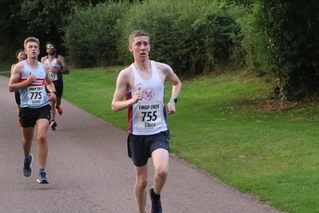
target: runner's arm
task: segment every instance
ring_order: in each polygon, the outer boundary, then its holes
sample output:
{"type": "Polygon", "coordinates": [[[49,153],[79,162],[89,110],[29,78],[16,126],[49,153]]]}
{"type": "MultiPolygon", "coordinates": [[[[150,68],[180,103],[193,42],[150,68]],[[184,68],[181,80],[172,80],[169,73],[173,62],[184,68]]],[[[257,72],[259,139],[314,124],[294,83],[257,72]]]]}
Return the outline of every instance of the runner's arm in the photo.
{"type": "MultiPolygon", "coordinates": [[[[180,80],[171,68],[169,65],[167,68],[167,73],[166,80],[172,84],[172,92],[171,97],[172,97],[178,98],[179,94],[180,94],[182,86],[182,84],[180,80]]],[[[175,103],[174,99],[172,99],[170,98],[169,102],[167,104],[167,114],[174,114],[176,111],[175,103]]]]}
{"type": "Polygon", "coordinates": [[[139,89],[137,89],[134,95],[131,99],[127,100],[123,100],[124,97],[127,91],[129,79],[130,77],[128,73],[128,69],[121,71],[117,79],[115,92],[114,93],[112,102],[111,107],[114,112],[116,112],[121,111],[126,109],[143,98],[143,91],[139,89]]]}
{"type": "Polygon", "coordinates": [[[11,71],[11,76],[9,82],[9,90],[10,92],[14,92],[19,90],[24,87],[29,85],[36,81],[36,77],[30,73],[27,80],[20,82],[19,81],[21,76],[24,71],[24,67],[23,67],[22,63],[19,63],[15,65],[11,71]]]}
{"type": "Polygon", "coordinates": [[[62,68],[59,72],[63,74],[69,74],[69,72],[70,72],[63,56],[59,55],[58,58],[58,62],[62,67],[62,68]]]}

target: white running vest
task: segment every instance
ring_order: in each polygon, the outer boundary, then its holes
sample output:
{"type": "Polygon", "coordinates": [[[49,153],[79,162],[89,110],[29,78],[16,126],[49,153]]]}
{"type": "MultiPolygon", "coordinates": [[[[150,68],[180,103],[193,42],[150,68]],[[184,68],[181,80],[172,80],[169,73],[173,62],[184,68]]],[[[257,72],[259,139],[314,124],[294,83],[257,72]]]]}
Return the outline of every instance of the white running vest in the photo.
{"type": "Polygon", "coordinates": [[[21,76],[19,82],[23,82],[23,81],[27,80],[28,76],[31,71],[31,75],[35,75],[37,80],[36,81],[36,82],[32,84],[22,88],[18,91],[20,91],[21,107],[38,108],[48,105],[49,103],[45,88],[45,84],[46,74],[42,63],[38,62],[38,67],[39,68],[35,69],[30,68],[26,61],[22,61],[21,63],[23,64],[24,68],[24,72],[21,76]]]}
{"type": "MultiPolygon", "coordinates": [[[[50,68],[50,67],[54,67],[58,69],[59,70],[61,70],[62,66],[61,65],[57,63],[57,59],[58,55],[56,55],[56,57],[51,61],[50,61],[47,56],[46,59],[44,63],[46,66],[50,68]]],[[[49,72],[50,78],[51,76],[52,81],[56,81],[61,80],[62,76],[60,73],[60,75],[56,72],[49,72]]]]}
{"type": "Polygon", "coordinates": [[[164,103],[164,83],[161,79],[159,75],[154,61],[151,61],[152,75],[151,79],[147,80],[143,80],[136,69],[135,65],[133,63],[131,66],[133,70],[135,80],[134,87],[126,95],[126,99],[131,99],[134,95],[135,92],[140,86],[142,91],[144,91],[144,98],[131,106],[128,110],[128,133],[136,135],[152,135],[164,131],[168,129],[166,122],[166,113],[164,103]]]}

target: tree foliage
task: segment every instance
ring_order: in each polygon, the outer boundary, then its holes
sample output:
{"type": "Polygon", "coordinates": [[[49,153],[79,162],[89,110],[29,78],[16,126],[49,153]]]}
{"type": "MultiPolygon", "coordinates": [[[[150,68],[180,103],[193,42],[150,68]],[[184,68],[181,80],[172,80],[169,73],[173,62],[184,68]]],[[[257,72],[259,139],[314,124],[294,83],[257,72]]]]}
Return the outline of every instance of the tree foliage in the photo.
{"type": "Polygon", "coordinates": [[[67,47],[70,61],[73,65],[78,67],[101,66],[101,65],[106,66],[118,63],[118,55],[116,51],[116,40],[119,36],[118,31],[115,26],[117,21],[127,9],[128,5],[124,3],[105,2],[95,6],[91,6],[85,9],[81,8],[76,8],[73,15],[69,16],[68,21],[69,24],[64,28],[66,32],[64,39],[65,43],[64,45],[67,47]]]}
{"type": "Polygon", "coordinates": [[[208,1],[175,1],[173,5],[170,0],[164,0],[156,1],[154,0],[144,1],[142,5],[137,4],[133,5],[124,17],[118,22],[121,27],[121,38],[118,44],[120,54],[126,63],[133,58],[127,50],[127,38],[131,31],[137,29],[141,29],[150,33],[152,49],[151,52],[151,58],[170,64],[179,76],[184,77],[191,77],[201,74],[210,72],[219,66],[223,66],[229,62],[235,40],[230,37],[236,37],[240,26],[236,22],[236,15],[232,16],[233,8],[225,6],[219,3],[208,1]]]}
{"type": "Polygon", "coordinates": [[[76,0],[24,0],[21,7],[21,14],[24,21],[28,23],[26,30],[27,35],[33,35],[37,37],[42,41],[55,41],[56,45],[60,52],[66,52],[61,44],[63,42],[62,38],[64,35],[63,27],[68,24],[67,19],[74,12],[74,8],[78,7],[82,8],[90,5],[94,5],[101,1],[93,0],[86,1],[76,0]]]}
{"type": "Polygon", "coordinates": [[[127,49],[128,42],[127,38],[131,31],[141,29],[150,33],[152,49],[150,58],[170,64],[181,77],[190,77],[211,72],[220,69],[228,69],[242,67],[249,68],[260,74],[270,74],[277,79],[284,99],[297,100],[319,93],[319,59],[318,55],[319,47],[319,17],[317,0],[309,0],[306,4],[301,0],[175,0],[173,5],[171,0],[91,0],[87,1],[75,0],[19,0],[15,1],[3,0],[0,3],[0,23],[1,27],[0,36],[0,58],[2,59],[14,54],[15,49],[21,48],[24,39],[28,36],[37,36],[43,44],[49,40],[55,41],[59,52],[65,53],[72,64],[81,67],[120,64],[126,64],[132,62],[132,56],[127,49]]]}
{"type": "Polygon", "coordinates": [[[306,5],[303,0],[261,0],[259,9],[257,11],[254,21],[254,30],[260,38],[256,38],[257,42],[256,54],[260,56],[256,60],[261,66],[263,70],[275,76],[278,80],[279,85],[283,94],[283,98],[290,100],[298,100],[315,94],[319,92],[319,39],[318,35],[319,31],[319,3],[315,0],[309,0],[306,5]]]}
{"type": "MultiPolygon", "coordinates": [[[[0,42],[1,46],[0,51],[0,59],[6,59],[14,54],[17,49],[22,48],[22,45],[25,38],[29,36],[37,36],[42,44],[46,43],[48,41],[54,41],[59,49],[59,52],[66,52],[61,43],[63,43],[62,36],[64,36],[64,32],[62,29],[67,23],[66,18],[73,13],[75,7],[86,7],[90,5],[94,5],[108,0],[90,0],[86,1],[78,0],[17,0],[13,1],[7,0],[0,0],[0,25],[2,30],[0,32],[0,42]]],[[[45,53],[43,45],[41,45],[42,50],[41,52],[45,53]]]]}
{"type": "Polygon", "coordinates": [[[21,21],[21,16],[19,12],[21,7],[20,8],[20,4],[24,1],[22,0],[18,0],[14,1],[8,0],[4,0],[0,1],[0,34],[0,59],[4,59],[13,58],[15,52],[18,47],[22,47],[21,42],[19,42],[20,38],[21,29],[23,29],[25,24],[21,21]]]}

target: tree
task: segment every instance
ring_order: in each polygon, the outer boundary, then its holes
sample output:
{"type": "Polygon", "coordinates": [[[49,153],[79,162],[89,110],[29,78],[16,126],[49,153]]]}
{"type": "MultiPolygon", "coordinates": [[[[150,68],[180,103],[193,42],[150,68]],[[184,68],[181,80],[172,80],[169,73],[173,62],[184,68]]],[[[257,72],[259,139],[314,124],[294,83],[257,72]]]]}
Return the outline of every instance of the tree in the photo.
{"type": "MultiPolygon", "coordinates": [[[[87,3],[83,3],[83,1],[75,0],[24,0],[21,7],[21,14],[27,26],[26,30],[24,34],[27,36],[34,36],[39,38],[41,42],[53,41],[56,45],[60,52],[66,52],[61,45],[62,41],[62,36],[64,36],[64,32],[61,30],[64,25],[66,25],[66,19],[73,11],[74,7],[78,6],[80,7],[89,3],[91,1],[84,1],[87,3]]],[[[43,49],[43,45],[40,47],[43,49]]]]}
{"type": "MultiPolygon", "coordinates": [[[[66,19],[68,16],[74,12],[74,8],[86,7],[90,5],[94,5],[108,0],[91,0],[87,1],[77,0],[17,0],[13,1],[7,0],[0,0],[0,29],[1,27],[0,36],[0,59],[5,59],[12,58],[16,49],[22,48],[22,44],[24,39],[29,36],[34,36],[40,39],[42,44],[48,41],[54,41],[59,49],[59,52],[65,52],[64,46],[61,45],[64,34],[63,27],[67,24],[66,19]]],[[[44,49],[44,45],[41,45],[42,53],[45,53],[44,49]]]]}
{"type": "Polygon", "coordinates": [[[263,41],[265,41],[263,51],[258,53],[263,55],[262,59],[267,60],[264,64],[263,68],[277,77],[284,98],[290,100],[300,100],[308,96],[311,96],[319,92],[319,36],[319,5],[317,0],[308,0],[306,4],[303,0],[260,0],[260,11],[258,19],[260,35],[264,37],[263,41]]]}
{"type": "Polygon", "coordinates": [[[21,16],[19,12],[21,7],[20,6],[23,0],[18,0],[14,1],[8,0],[1,0],[0,3],[0,55],[0,59],[4,59],[13,58],[15,51],[19,48],[17,47],[22,48],[21,42],[19,42],[20,30],[24,28],[24,24],[21,20],[21,16]]]}

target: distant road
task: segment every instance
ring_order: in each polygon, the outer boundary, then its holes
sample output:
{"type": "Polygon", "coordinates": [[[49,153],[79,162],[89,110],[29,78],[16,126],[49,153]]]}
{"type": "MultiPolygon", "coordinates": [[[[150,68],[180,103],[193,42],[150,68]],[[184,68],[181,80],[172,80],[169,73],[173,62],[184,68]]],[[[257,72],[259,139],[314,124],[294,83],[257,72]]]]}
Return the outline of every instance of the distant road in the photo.
{"type": "MultiPolygon", "coordinates": [[[[27,178],[22,174],[23,156],[21,142],[21,131],[17,124],[16,105],[14,99],[14,94],[8,91],[8,78],[0,76],[0,98],[1,102],[0,113],[0,139],[1,143],[0,164],[1,173],[0,178],[0,213],[7,213],[133,213],[137,212],[133,195],[133,185],[135,181],[135,174],[131,160],[127,157],[126,142],[127,133],[63,100],[62,105],[64,112],[62,116],[58,116],[57,120],[58,126],[56,131],[49,130],[48,138],[49,146],[49,153],[47,171],[49,185],[40,185],[36,182],[38,169],[37,142],[33,140],[32,154],[34,155],[33,172],[31,176],[27,178]]],[[[203,172],[172,156],[170,163],[170,171],[167,183],[162,193],[162,201],[165,213],[279,213],[275,209],[249,195],[241,193],[203,172]]],[[[152,176],[153,170],[150,165],[150,185],[152,182],[152,176]]],[[[150,202],[148,198],[147,205],[148,210],[150,202]]]]}

